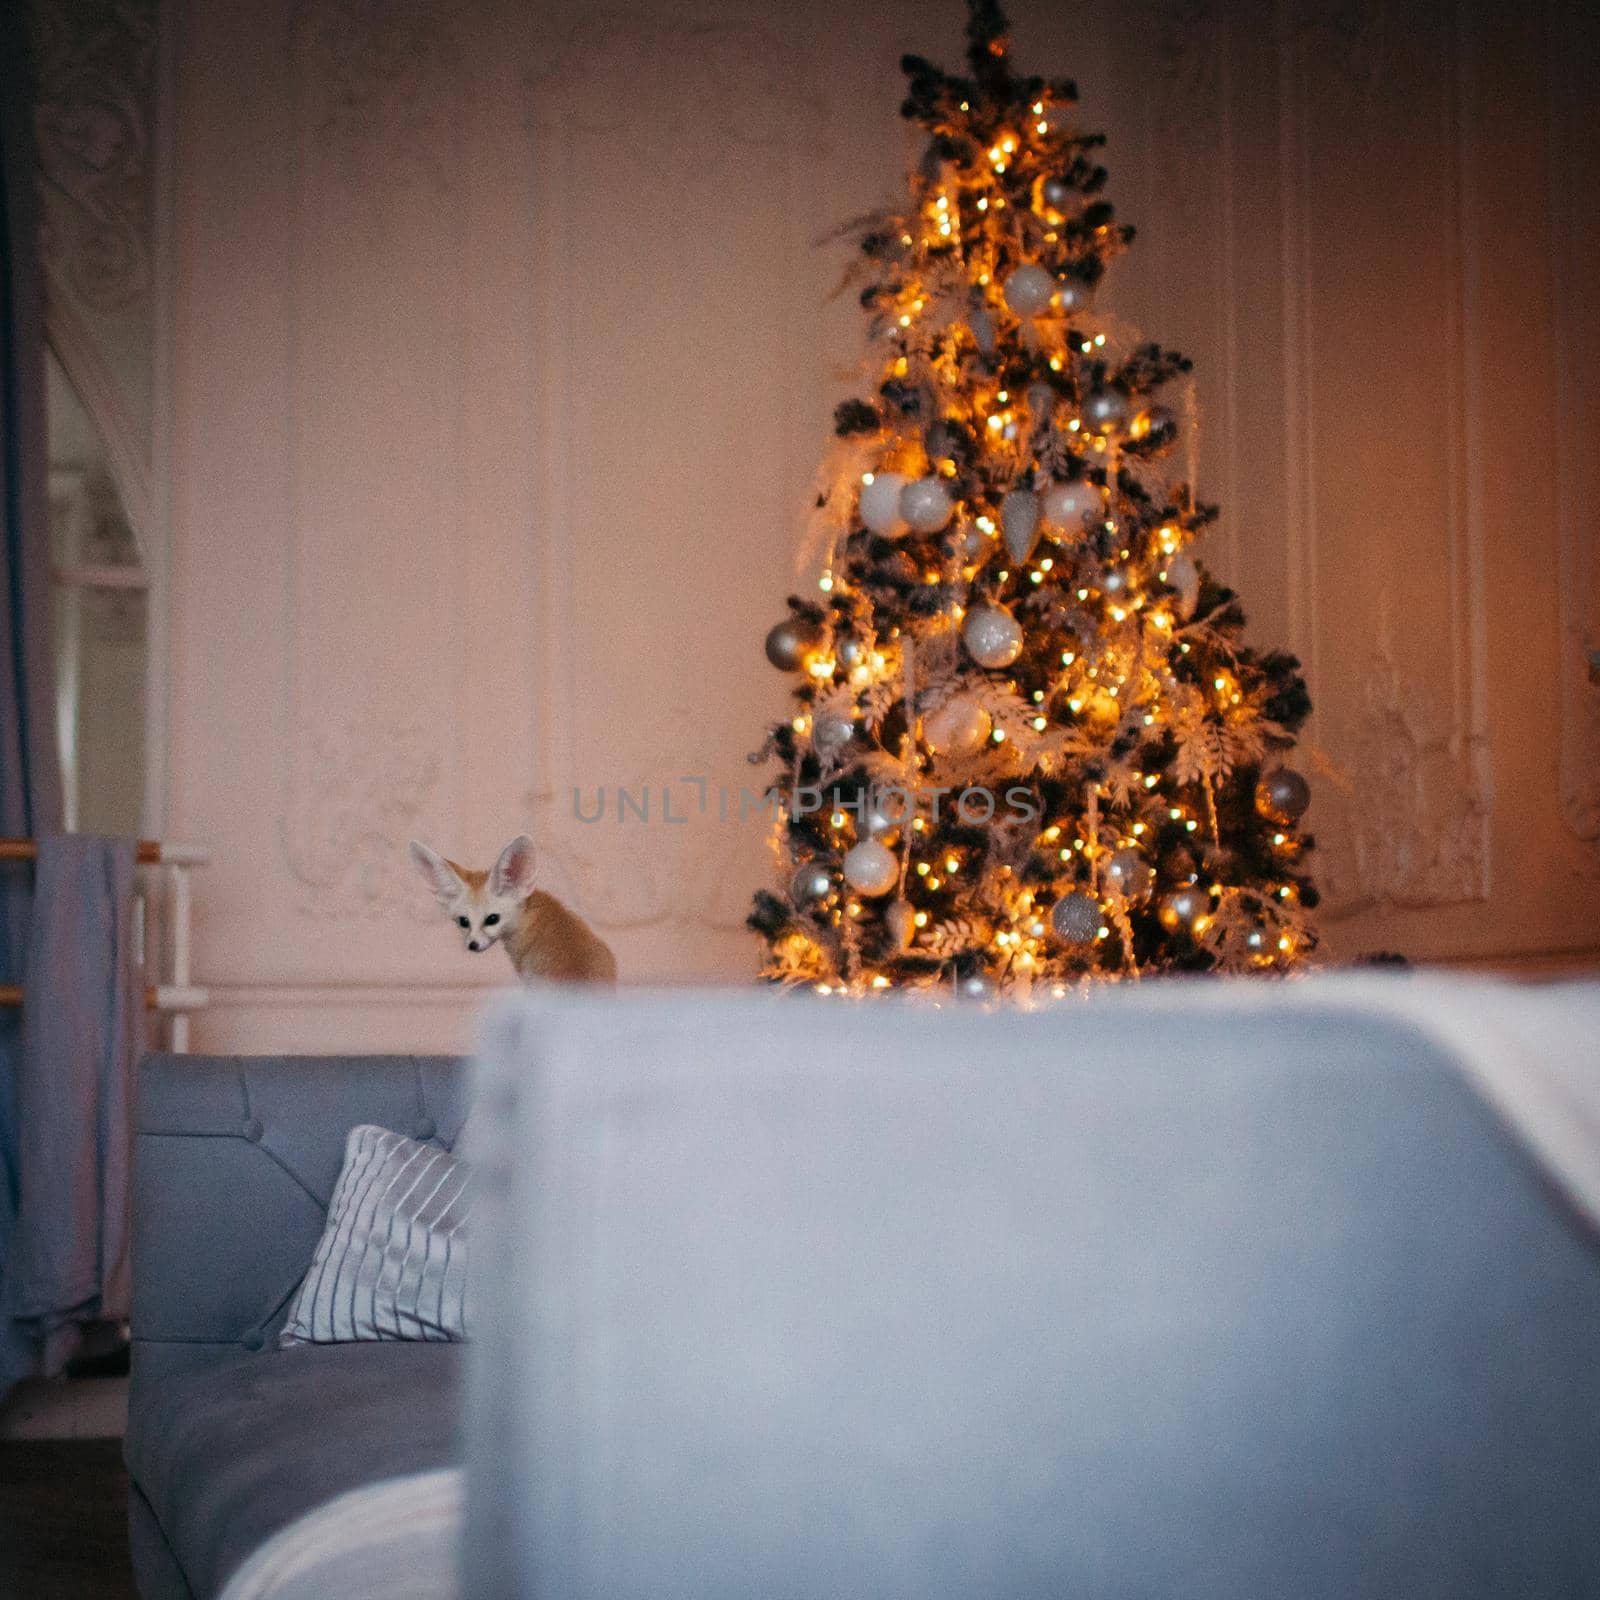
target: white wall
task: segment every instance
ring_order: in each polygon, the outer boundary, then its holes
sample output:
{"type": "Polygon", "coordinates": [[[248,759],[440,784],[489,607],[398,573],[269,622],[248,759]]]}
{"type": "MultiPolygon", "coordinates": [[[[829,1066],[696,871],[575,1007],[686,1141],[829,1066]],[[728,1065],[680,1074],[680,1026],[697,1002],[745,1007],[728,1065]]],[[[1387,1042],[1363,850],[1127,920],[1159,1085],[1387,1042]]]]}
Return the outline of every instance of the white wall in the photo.
{"type": "MultiPolygon", "coordinates": [[[[409,875],[403,844],[414,833],[477,863],[525,824],[540,840],[551,881],[612,940],[629,980],[745,979],[755,967],[743,912],[768,870],[762,829],[716,821],[716,790],[757,780],[745,757],[786,702],[760,644],[791,586],[808,485],[862,333],[851,295],[828,301],[847,254],[818,236],[895,193],[908,151],[898,116],[900,51],[958,56],[959,5],[704,4],[689,23],[665,0],[608,11],[506,0],[172,0],[175,60],[170,467],[170,835],[212,845],[198,900],[199,977],[216,995],[196,1043],[221,1049],[457,1047],[502,958],[469,958],[409,875]],[[570,790],[666,784],[684,824],[578,824],[570,790]],[[695,815],[694,775],[709,781],[710,815],[695,815]]],[[[1020,59],[1083,81],[1087,118],[1111,132],[1112,198],[1141,231],[1104,301],[1198,361],[1205,479],[1226,513],[1210,556],[1243,591],[1255,636],[1301,652],[1318,705],[1309,757],[1335,953],[1384,948],[1454,961],[1600,953],[1600,715],[1583,652],[1600,644],[1593,389],[1596,155],[1582,88],[1593,67],[1546,18],[1487,4],[1017,4],[1020,59]]]]}

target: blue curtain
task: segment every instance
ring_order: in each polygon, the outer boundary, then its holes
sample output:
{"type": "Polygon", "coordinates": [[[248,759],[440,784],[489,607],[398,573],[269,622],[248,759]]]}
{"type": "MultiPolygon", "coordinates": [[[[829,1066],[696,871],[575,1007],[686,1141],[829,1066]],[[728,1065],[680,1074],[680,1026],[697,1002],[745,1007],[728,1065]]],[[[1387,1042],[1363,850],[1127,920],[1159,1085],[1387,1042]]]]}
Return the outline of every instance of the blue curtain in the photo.
{"type": "MultiPolygon", "coordinates": [[[[51,654],[51,617],[42,291],[39,270],[30,80],[24,6],[0,0],[0,836],[38,836],[61,828],[60,770],[55,743],[51,654]]],[[[21,1016],[14,1008],[0,1007],[0,1280],[4,1275],[18,1199],[16,1073],[20,1054],[21,1016]]],[[[0,982],[21,983],[33,875],[26,867],[0,864],[0,982]]],[[[0,1371],[12,1370],[17,1352],[0,1347],[0,1371]]]]}

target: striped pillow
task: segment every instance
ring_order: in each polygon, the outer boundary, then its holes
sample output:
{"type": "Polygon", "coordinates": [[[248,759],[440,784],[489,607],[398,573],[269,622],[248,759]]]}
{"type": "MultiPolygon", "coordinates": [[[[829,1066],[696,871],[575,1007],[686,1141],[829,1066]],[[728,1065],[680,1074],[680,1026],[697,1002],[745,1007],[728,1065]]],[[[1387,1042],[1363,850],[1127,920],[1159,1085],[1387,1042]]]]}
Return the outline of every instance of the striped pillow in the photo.
{"type": "Polygon", "coordinates": [[[467,1165],[449,1152],[373,1125],[360,1125],[348,1134],[343,1168],[330,1203],[325,1229],[279,1338],[280,1345],[393,1340],[459,1341],[467,1337],[467,1224],[470,1201],[467,1165]]]}

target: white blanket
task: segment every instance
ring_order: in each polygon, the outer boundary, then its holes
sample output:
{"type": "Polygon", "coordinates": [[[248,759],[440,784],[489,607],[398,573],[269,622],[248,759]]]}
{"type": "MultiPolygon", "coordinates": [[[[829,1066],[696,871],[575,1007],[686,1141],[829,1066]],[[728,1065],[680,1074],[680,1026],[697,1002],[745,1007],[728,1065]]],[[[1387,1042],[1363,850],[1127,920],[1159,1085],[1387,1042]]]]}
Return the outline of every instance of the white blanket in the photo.
{"type": "Polygon", "coordinates": [[[461,1469],[446,1469],[378,1482],[346,1493],[284,1528],[254,1552],[229,1582],[220,1600],[431,1600],[458,1600],[457,1557],[463,1494],[461,1469]]]}

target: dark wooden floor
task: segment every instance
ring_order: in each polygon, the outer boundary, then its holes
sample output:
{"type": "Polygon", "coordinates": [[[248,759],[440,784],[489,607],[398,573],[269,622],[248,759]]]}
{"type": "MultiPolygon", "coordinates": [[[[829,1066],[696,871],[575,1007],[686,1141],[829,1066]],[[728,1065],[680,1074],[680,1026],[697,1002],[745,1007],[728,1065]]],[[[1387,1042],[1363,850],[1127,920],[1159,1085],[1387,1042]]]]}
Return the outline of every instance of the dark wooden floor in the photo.
{"type": "Polygon", "coordinates": [[[121,1458],[120,1439],[0,1442],[0,1600],[135,1600],[126,1536],[127,1481],[121,1458]]]}

